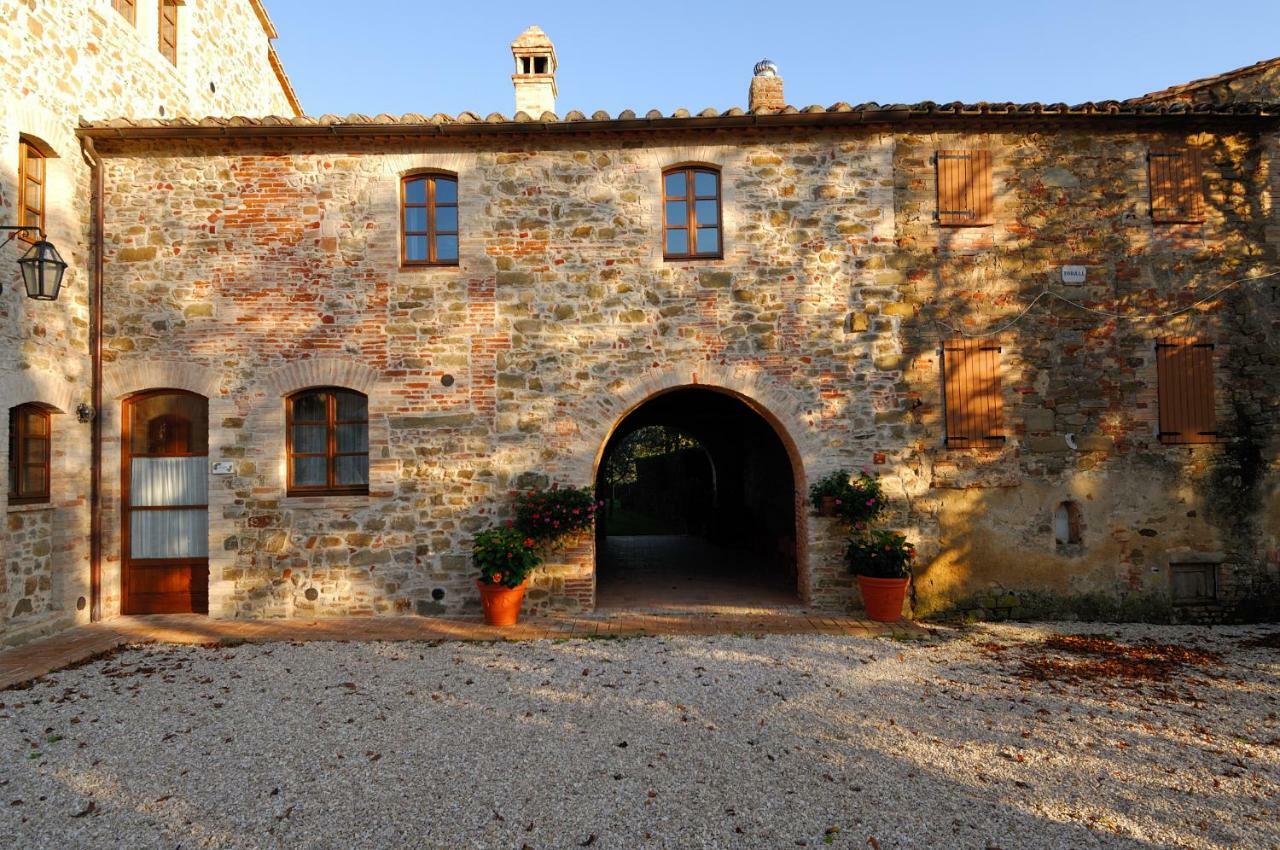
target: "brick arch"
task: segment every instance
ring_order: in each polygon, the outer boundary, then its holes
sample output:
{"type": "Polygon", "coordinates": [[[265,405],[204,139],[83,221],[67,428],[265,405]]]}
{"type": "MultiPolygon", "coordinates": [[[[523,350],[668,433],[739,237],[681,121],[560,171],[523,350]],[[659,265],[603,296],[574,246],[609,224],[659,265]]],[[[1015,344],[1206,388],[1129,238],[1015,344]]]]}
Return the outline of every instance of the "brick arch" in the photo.
{"type": "Polygon", "coordinates": [[[8,111],[7,124],[14,129],[15,133],[32,137],[50,148],[53,156],[60,158],[79,156],[79,144],[69,125],[59,120],[57,116],[34,98],[26,98],[8,111]]]}
{"type": "Polygon", "coordinates": [[[72,413],[78,404],[76,387],[45,370],[29,369],[0,378],[0,399],[3,399],[7,415],[7,409],[25,403],[38,403],[46,405],[61,413],[72,413]]]}
{"type": "Polygon", "coordinates": [[[370,396],[380,380],[376,370],[356,360],[327,357],[296,361],[277,368],[262,379],[262,386],[271,397],[281,398],[295,391],[315,386],[338,386],[356,390],[370,396]]]}
{"type": "Polygon", "coordinates": [[[186,390],[212,399],[220,395],[223,375],[217,370],[200,364],[176,361],[131,359],[104,365],[103,376],[104,398],[117,400],[141,391],[156,389],[175,389],[186,390]]]}
{"type": "Polygon", "coordinates": [[[593,482],[608,440],[625,417],[651,398],[674,389],[694,387],[723,392],[738,398],[770,424],[782,442],[798,471],[798,486],[806,479],[826,471],[831,463],[824,458],[819,437],[812,425],[810,416],[796,398],[759,369],[738,365],[701,364],[697,366],[668,367],[631,380],[594,399],[599,409],[579,418],[581,428],[579,446],[569,465],[575,480],[593,482]]]}

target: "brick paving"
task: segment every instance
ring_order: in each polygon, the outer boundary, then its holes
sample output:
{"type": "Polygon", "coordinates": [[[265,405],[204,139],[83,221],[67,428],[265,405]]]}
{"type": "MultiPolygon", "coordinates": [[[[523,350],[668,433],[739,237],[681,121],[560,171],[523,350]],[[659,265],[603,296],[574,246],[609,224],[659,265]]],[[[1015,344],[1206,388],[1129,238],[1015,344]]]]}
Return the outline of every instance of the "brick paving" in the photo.
{"type": "Polygon", "coordinates": [[[541,616],[504,628],[487,626],[476,617],[375,617],[298,620],[223,620],[194,615],[127,616],[75,628],[25,645],[0,651],[0,690],[20,686],[49,673],[132,644],[150,643],[201,644],[288,641],[458,641],[543,640],[679,635],[752,634],[805,634],[879,636],[921,640],[929,638],[930,631],[910,621],[887,624],[849,617],[788,608],[730,609],[719,611],[702,607],[695,610],[663,609],[610,612],[606,614],[541,616]]]}

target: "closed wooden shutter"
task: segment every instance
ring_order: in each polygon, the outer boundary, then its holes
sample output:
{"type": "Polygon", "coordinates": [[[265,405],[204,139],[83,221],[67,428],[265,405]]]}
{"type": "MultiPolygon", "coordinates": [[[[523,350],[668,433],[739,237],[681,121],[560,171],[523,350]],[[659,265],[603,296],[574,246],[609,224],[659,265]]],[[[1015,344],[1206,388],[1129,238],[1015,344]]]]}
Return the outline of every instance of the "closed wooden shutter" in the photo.
{"type": "Polygon", "coordinates": [[[1168,337],[1157,342],[1157,368],[1160,441],[1167,444],[1188,444],[1211,443],[1217,441],[1213,357],[1214,345],[1194,338],[1168,337]]]}
{"type": "Polygon", "coordinates": [[[136,22],[136,0],[113,0],[113,5],[114,9],[127,19],[131,24],[136,22]]]}
{"type": "Polygon", "coordinates": [[[173,64],[177,65],[177,32],[178,0],[160,0],[159,13],[159,49],[162,55],[173,64]]]}
{"type": "Polygon", "coordinates": [[[942,150],[936,154],[938,198],[938,222],[944,226],[983,226],[992,224],[992,180],[991,155],[989,151],[942,150]]]}
{"type": "Polygon", "coordinates": [[[970,339],[955,339],[944,343],[943,368],[946,444],[950,448],[996,446],[1003,443],[1003,402],[999,375],[1000,347],[990,342],[970,339]]]}
{"type": "Polygon", "coordinates": [[[1204,202],[1201,176],[1201,161],[1199,149],[1194,148],[1176,149],[1152,149],[1149,154],[1149,173],[1152,221],[1156,223],[1198,223],[1204,221],[1204,202]]]}

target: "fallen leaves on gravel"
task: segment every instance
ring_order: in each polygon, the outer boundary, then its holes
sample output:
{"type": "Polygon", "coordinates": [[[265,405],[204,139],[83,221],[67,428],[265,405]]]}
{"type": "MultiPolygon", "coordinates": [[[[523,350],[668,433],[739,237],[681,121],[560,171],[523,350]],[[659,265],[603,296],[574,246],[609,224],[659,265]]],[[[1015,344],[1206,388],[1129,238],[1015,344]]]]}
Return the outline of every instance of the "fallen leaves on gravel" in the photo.
{"type": "MultiPolygon", "coordinates": [[[[1123,645],[1105,637],[1094,635],[1054,635],[1027,648],[1036,654],[1022,657],[1020,676],[1025,680],[1077,684],[1084,681],[1110,680],[1149,681],[1165,683],[1188,667],[1199,668],[1220,664],[1223,658],[1218,652],[1179,645],[1150,642],[1123,645]]],[[[1006,648],[994,649],[990,645],[981,647],[999,657],[1006,648]]]]}

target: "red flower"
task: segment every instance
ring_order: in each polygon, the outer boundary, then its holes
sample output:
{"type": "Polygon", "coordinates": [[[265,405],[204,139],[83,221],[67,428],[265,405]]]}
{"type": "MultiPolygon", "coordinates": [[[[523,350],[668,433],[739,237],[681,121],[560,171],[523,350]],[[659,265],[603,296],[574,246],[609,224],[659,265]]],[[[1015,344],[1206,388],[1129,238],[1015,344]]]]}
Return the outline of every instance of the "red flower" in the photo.
{"type": "Polygon", "coordinates": [[[527,548],[532,548],[535,544],[534,538],[527,537],[524,541],[524,546],[527,548]]]}

